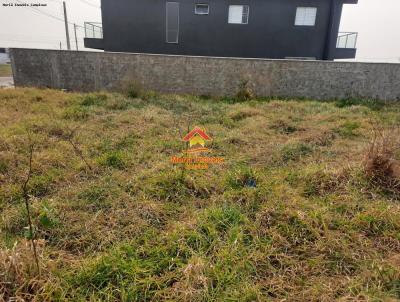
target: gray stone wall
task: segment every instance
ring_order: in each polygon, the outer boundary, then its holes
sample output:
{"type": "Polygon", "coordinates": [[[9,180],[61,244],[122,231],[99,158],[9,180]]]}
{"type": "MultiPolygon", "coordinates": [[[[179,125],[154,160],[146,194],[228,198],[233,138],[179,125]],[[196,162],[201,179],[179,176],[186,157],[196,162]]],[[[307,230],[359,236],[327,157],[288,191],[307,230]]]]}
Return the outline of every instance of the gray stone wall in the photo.
{"type": "Polygon", "coordinates": [[[311,61],[272,60],[258,59],[226,58],[161,55],[115,53],[20,49],[11,49],[11,55],[15,85],[20,86],[45,87],[80,91],[117,90],[132,82],[140,83],[145,89],[168,93],[184,93],[202,95],[235,95],[242,80],[249,80],[257,96],[300,97],[322,99],[334,99],[354,97],[394,101],[400,100],[400,64],[311,61]]]}

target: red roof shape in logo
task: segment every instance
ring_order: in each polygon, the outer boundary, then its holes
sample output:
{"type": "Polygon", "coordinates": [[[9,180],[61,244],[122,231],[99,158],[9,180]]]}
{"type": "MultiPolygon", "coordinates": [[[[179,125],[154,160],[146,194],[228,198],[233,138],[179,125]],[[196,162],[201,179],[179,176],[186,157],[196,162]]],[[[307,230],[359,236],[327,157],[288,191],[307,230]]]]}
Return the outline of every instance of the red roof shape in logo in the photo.
{"type": "Polygon", "coordinates": [[[211,140],[211,136],[210,138],[203,130],[198,127],[195,127],[192,131],[187,134],[183,139],[184,141],[188,141],[197,134],[205,140],[211,140]]]}

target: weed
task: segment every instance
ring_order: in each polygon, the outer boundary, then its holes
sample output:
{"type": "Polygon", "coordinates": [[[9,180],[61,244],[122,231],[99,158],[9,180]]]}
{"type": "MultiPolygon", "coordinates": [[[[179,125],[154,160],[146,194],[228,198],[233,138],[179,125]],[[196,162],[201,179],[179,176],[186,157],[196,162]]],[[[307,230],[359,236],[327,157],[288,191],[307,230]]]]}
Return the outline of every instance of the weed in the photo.
{"type": "Polygon", "coordinates": [[[41,206],[39,213],[38,220],[40,224],[40,226],[46,229],[49,229],[57,226],[59,222],[58,217],[57,219],[57,214],[53,208],[46,202],[44,202],[41,206]]]}
{"type": "MultiPolygon", "coordinates": [[[[6,301],[14,300],[15,293],[21,294],[21,298],[29,299],[30,293],[35,292],[39,292],[44,287],[45,281],[45,277],[40,278],[36,273],[36,269],[34,261],[32,261],[30,244],[26,239],[19,242],[15,242],[14,246],[10,249],[0,250],[0,271],[2,272],[0,275],[0,297],[6,301]]],[[[38,252],[39,257],[43,259],[44,240],[42,240],[37,242],[38,252]]]]}
{"type": "Polygon", "coordinates": [[[116,97],[107,102],[107,103],[105,106],[106,109],[113,110],[126,110],[131,106],[132,102],[131,100],[126,98],[120,97],[116,97]]]}
{"type": "Polygon", "coordinates": [[[126,166],[126,162],[124,158],[123,153],[118,151],[110,151],[105,154],[99,159],[99,163],[103,166],[109,167],[117,169],[124,169],[126,166]]]}
{"type": "Polygon", "coordinates": [[[51,185],[53,181],[52,176],[48,175],[33,175],[28,185],[28,190],[29,194],[34,196],[37,197],[42,197],[46,195],[49,191],[51,187],[51,185]]]}
{"type": "Polygon", "coordinates": [[[278,223],[277,227],[279,231],[286,239],[289,243],[295,246],[300,245],[306,244],[314,241],[318,238],[315,232],[310,224],[306,222],[303,218],[299,217],[299,215],[291,214],[287,214],[286,221],[285,223],[278,223]]]}
{"type": "Polygon", "coordinates": [[[236,111],[230,113],[229,116],[233,121],[240,121],[247,118],[255,116],[260,114],[259,110],[251,109],[242,110],[244,109],[236,111]]]}
{"type": "Polygon", "coordinates": [[[248,101],[255,98],[255,95],[251,87],[251,85],[249,80],[242,80],[239,85],[239,87],[235,97],[238,102],[243,102],[248,101]]]}
{"type": "Polygon", "coordinates": [[[8,165],[6,161],[2,159],[0,159],[0,173],[3,174],[7,173],[8,169],[9,169],[8,165]]]}
{"type": "MultiPolygon", "coordinates": [[[[199,198],[203,199],[209,197],[214,188],[208,183],[204,179],[187,176],[177,169],[172,169],[169,171],[163,171],[147,180],[149,186],[145,186],[144,191],[147,194],[158,200],[165,201],[169,201],[181,203],[190,198],[199,198]]],[[[143,182],[143,179],[138,181],[143,182]]]]}
{"type": "Polygon", "coordinates": [[[226,186],[231,188],[234,189],[240,189],[246,187],[256,187],[257,185],[257,176],[254,170],[249,167],[245,166],[238,166],[231,170],[226,179],[226,186]]]}
{"type": "Polygon", "coordinates": [[[277,120],[271,127],[271,129],[273,129],[283,134],[291,134],[297,131],[298,131],[298,129],[297,127],[286,122],[282,120],[277,120]]]}
{"type": "Polygon", "coordinates": [[[86,107],[78,106],[73,106],[66,109],[63,114],[64,118],[67,119],[77,121],[82,121],[88,119],[89,115],[89,111],[86,107]]]}
{"type": "Polygon", "coordinates": [[[78,194],[78,198],[89,204],[90,206],[95,208],[96,209],[102,208],[106,208],[110,206],[110,202],[106,202],[110,194],[110,189],[104,186],[93,185],[87,188],[78,194]]]}
{"type": "Polygon", "coordinates": [[[292,144],[288,144],[283,147],[281,151],[281,160],[284,162],[297,161],[306,156],[308,156],[313,153],[314,149],[311,145],[304,143],[294,143],[292,144]]]}
{"type": "Polygon", "coordinates": [[[83,106],[87,107],[88,106],[101,106],[105,104],[108,98],[106,94],[102,94],[96,93],[98,94],[87,94],[83,96],[80,102],[80,105],[83,106]]]}
{"type": "Polygon", "coordinates": [[[364,162],[364,170],[367,177],[373,186],[380,188],[384,191],[397,196],[400,195],[400,161],[396,159],[396,151],[400,149],[400,142],[399,135],[400,131],[396,128],[391,128],[387,129],[380,127],[374,129],[374,135],[366,151],[364,162]]]}
{"type": "Polygon", "coordinates": [[[128,84],[126,88],[126,95],[131,98],[137,98],[141,96],[144,93],[143,88],[141,84],[137,82],[132,82],[128,84]]]}
{"type": "Polygon", "coordinates": [[[324,171],[319,170],[319,171],[305,176],[304,193],[305,196],[323,196],[332,193],[336,193],[341,191],[346,185],[349,181],[349,171],[334,172],[324,171]]]}
{"type": "Polygon", "coordinates": [[[362,105],[360,106],[365,106],[371,109],[372,110],[379,110],[383,108],[385,104],[381,101],[368,99],[367,100],[363,99],[347,98],[349,99],[342,99],[335,102],[335,105],[340,108],[344,108],[348,107],[362,105]]]}
{"type": "Polygon", "coordinates": [[[343,124],[335,131],[344,138],[350,138],[356,136],[356,134],[354,131],[360,128],[360,124],[357,122],[347,122],[343,124]]]}

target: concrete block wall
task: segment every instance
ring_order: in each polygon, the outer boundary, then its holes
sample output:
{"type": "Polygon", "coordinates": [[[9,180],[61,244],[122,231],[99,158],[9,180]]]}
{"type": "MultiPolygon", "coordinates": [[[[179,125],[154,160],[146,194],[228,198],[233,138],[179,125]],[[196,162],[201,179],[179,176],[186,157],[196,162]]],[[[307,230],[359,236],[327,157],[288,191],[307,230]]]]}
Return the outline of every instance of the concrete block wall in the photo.
{"type": "Polygon", "coordinates": [[[202,95],[235,95],[242,80],[249,80],[257,96],[302,97],[320,99],[363,98],[396,101],[400,101],[400,64],[315,61],[301,61],[231,58],[202,57],[163,55],[93,52],[26,49],[10,49],[15,86],[45,87],[78,91],[117,90],[131,82],[141,83],[146,89],[168,93],[184,93],[202,95]]]}

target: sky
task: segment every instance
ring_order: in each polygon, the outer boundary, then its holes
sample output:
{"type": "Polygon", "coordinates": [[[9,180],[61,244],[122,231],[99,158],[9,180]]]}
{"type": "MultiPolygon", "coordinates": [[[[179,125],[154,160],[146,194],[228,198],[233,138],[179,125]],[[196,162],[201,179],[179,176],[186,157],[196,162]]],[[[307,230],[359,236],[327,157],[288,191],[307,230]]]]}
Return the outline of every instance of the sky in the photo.
{"type": "MultiPolygon", "coordinates": [[[[0,0],[0,47],[15,47],[59,49],[61,41],[61,48],[66,49],[66,43],[62,4],[62,0],[0,0]],[[39,7],[40,12],[34,9],[25,7],[4,7],[8,3],[38,3],[47,4],[47,7],[39,7]]],[[[395,62],[400,63],[400,0],[360,0],[358,5],[344,5],[340,31],[358,32],[357,61],[388,62],[395,62]]],[[[94,22],[101,22],[100,0],[66,0],[69,22],[78,24],[77,34],[79,51],[83,49],[83,41],[84,33],[83,26],[85,21],[94,22]]],[[[73,24],[70,24],[71,47],[76,49],[73,24]]]]}

